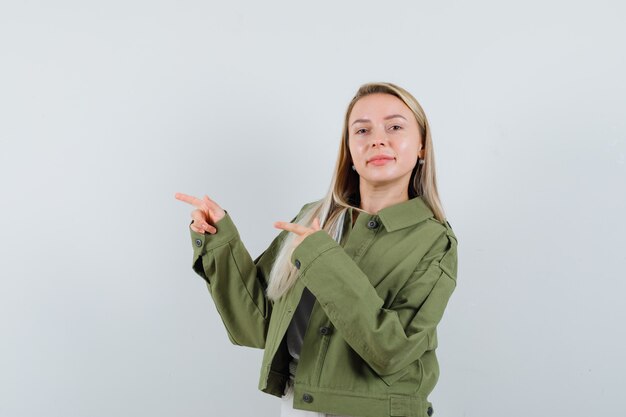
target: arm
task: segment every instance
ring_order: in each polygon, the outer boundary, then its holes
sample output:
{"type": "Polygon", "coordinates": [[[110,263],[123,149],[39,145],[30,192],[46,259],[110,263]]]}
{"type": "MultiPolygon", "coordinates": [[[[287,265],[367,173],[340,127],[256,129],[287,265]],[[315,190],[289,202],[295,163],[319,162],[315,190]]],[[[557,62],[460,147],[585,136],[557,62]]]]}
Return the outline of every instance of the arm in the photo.
{"type": "Polygon", "coordinates": [[[434,348],[436,344],[435,330],[442,317],[448,301],[456,285],[457,259],[456,237],[446,233],[441,236],[427,255],[422,259],[410,278],[399,292],[390,308],[383,308],[384,301],[378,294],[366,275],[341,247],[324,231],[318,231],[306,237],[294,251],[291,260],[300,262],[300,276],[305,286],[313,293],[328,316],[345,340],[373,370],[384,378],[398,372],[420,358],[426,351],[434,348]],[[429,282],[434,284],[423,287],[429,282]]]}
{"type": "Polygon", "coordinates": [[[214,234],[200,234],[190,229],[192,244],[194,249],[192,267],[195,272],[205,280],[208,289],[227,331],[229,339],[235,345],[264,348],[269,321],[272,309],[272,304],[265,295],[270,271],[279,245],[286,236],[286,232],[280,233],[263,253],[253,260],[243,243],[230,216],[226,211],[226,215],[215,224],[218,231],[214,234]]]}

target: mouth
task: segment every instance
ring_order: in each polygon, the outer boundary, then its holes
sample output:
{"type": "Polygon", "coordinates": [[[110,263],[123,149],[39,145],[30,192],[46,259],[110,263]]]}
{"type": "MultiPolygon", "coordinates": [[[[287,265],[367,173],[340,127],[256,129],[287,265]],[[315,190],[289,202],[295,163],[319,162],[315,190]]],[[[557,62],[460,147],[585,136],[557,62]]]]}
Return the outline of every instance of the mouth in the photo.
{"type": "Polygon", "coordinates": [[[378,165],[382,165],[390,161],[396,160],[393,157],[385,155],[378,155],[373,157],[370,160],[366,161],[370,164],[378,165]]]}

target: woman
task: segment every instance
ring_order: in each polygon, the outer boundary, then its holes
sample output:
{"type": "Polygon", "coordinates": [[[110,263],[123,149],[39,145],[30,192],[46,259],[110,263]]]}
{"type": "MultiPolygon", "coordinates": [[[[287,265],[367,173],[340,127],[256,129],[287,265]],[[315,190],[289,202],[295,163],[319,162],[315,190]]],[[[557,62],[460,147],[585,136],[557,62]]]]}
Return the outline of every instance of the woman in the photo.
{"type": "Polygon", "coordinates": [[[331,416],[338,415],[367,417],[398,416],[424,417],[434,414],[428,398],[439,377],[436,329],[456,284],[457,264],[457,239],[444,215],[437,191],[433,148],[429,126],[422,108],[409,92],[391,83],[370,83],[361,86],[347,109],[337,163],[328,194],[322,199],[305,204],[291,222],[277,222],[273,225],[281,231],[262,254],[253,261],[241,241],[230,215],[206,195],[201,199],[178,193],[175,197],[197,207],[192,213],[191,235],[194,248],[193,269],[205,280],[232,343],[265,349],[258,388],[262,391],[282,398],[282,416],[331,416]]]}

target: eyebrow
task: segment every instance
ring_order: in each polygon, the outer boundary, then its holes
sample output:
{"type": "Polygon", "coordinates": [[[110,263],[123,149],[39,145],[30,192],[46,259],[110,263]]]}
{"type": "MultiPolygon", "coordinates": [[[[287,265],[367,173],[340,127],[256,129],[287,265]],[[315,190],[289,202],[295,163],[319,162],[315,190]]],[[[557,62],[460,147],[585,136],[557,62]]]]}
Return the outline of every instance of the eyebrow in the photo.
{"type": "MultiPolygon", "coordinates": [[[[387,120],[395,118],[401,118],[405,120],[407,119],[403,116],[399,114],[395,114],[384,117],[384,120],[387,120]]],[[[351,124],[353,125],[357,123],[361,123],[370,122],[370,120],[368,119],[357,119],[351,124]]]]}

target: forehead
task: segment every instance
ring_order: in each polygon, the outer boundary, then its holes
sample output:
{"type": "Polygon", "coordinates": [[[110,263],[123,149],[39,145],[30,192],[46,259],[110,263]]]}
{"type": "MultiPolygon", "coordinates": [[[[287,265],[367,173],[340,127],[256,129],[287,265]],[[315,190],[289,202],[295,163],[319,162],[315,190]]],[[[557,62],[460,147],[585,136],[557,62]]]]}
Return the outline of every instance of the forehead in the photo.
{"type": "Polygon", "coordinates": [[[382,93],[374,93],[361,98],[354,105],[350,114],[349,120],[352,121],[356,119],[368,119],[372,120],[377,119],[381,119],[388,115],[397,114],[403,115],[407,120],[411,120],[412,112],[402,100],[390,94],[382,93]]]}

